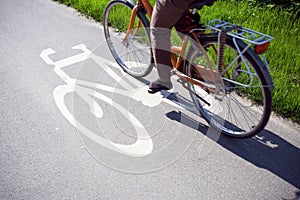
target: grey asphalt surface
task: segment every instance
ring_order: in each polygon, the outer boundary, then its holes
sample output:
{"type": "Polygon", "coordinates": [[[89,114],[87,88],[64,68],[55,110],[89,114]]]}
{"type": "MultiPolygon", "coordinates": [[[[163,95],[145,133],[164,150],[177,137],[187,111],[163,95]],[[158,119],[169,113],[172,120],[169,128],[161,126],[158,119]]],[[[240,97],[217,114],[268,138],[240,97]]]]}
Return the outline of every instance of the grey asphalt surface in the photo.
{"type": "MultiPolygon", "coordinates": [[[[202,125],[194,127],[191,113],[166,105],[148,110],[148,117],[142,112],[131,110],[139,120],[146,122],[152,119],[157,119],[165,122],[157,127],[153,125],[148,129],[155,130],[153,137],[154,148],[161,147],[165,144],[176,144],[171,148],[164,148],[172,152],[162,153],[160,158],[160,151],[148,160],[127,157],[90,143],[79,133],[59,110],[53,94],[56,87],[65,83],[54,71],[54,66],[46,64],[39,54],[45,49],[51,48],[57,52],[51,56],[51,60],[60,60],[80,53],[80,50],[72,50],[71,47],[83,44],[96,55],[111,61],[110,54],[105,43],[101,25],[82,16],[72,9],[48,0],[0,0],[0,82],[0,199],[175,199],[300,199],[300,128],[288,121],[273,116],[264,131],[255,138],[239,140],[221,136],[216,142],[205,134],[209,129],[203,120],[198,119],[202,125]],[[187,114],[186,121],[182,120],[182,114],[187,114]],[[184,132],[183,138],[177,131],[184,132]],[[173,141],[174,133],[177,139],[173,141]]],[[[92,81],[117,87],[110,77],[104,76],[103,69],[107,64],[103,63],[100,68],[95,62],[87,61],[79,64],[73,64],[66,68],[67,73],[81,80],[86,79],[92,81]]],[[[111,140],[118,141],[122,136],[118,135],[120,129],[115,122],[121,122],[124,118],[119,119],[115,114],[113,105],[101,104],[109,119],[98,120],[97,124],[111,140]]],[[[85,120],[87,110],[75,96],[66,97],[65,103],[68,108],[73,108],[74,116],[85,120]]],[[[114,99],[125,102],[128,109],[136,108],[137,102],[119,98],[114,99]]],[[[155,74],[145,78],[144,83],[152,79],[155,74]]],[[[120,123],[122,128],[127,124],[120,123]]],[[[86,123],[92,122],[86,119],[86,123]]]]}

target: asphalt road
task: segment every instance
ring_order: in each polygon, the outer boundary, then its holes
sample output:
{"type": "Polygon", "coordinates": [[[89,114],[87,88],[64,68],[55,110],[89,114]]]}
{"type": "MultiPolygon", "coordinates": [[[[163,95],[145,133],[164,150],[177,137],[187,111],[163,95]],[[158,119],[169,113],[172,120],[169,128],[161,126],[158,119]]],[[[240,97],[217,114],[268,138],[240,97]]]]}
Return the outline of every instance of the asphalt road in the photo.
{"type": "Polygon", "coordinates": [[[155,71],[145,79],[137,80],[125,75],[116,67],[106,46],[101,25],[82,16],[72,9],[48,0],[0,0],[0,82],[0,199],[173,199],[300,199],[300,128],[290,122],[273,116],[264,131],[254,138],[239,140],[221,136],[213,131],[200,117],[196,116],[190,107],[191,102],[174,77],[174,90],[168,93],[149,96],[146,91],[146,84],[156,76],[155,71]]]}

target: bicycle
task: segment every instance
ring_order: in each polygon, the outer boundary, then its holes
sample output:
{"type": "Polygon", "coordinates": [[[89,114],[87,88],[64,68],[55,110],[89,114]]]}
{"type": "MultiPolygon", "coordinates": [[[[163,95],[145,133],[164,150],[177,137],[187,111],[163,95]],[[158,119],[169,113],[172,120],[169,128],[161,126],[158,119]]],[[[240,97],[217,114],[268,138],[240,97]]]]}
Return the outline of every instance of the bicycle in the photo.
{"type": "MultiPolygon", "coordinates": [[[[189,27],[184,28],[188,30],[184,34],[181,47],[171,47],[173,68],[172,72],[180,78],[182,85],[188,89],[192,100],[202,117],[213,127],[228,136],[239,138],[251,137],[263,130],[269,119],[271,111],[273,83],[270,75],[268,62],[264,54],[268,48],[272,37],[262,33],[217,19],[209,21],[206,27],[199,22],[200,16],[197,11],[201,10],[203,6],[212,6],[215,0],[205,0],[192,3],[189,7],[188,18],[195,16],[189,27]]],[[[149,35],[149,22],[153,8],[148,0],[140,0],[136,2],[129,0],[111,0],[105,8],[103,22],[105,37],[109,48],[115,60],[125,72],[135,77],[142,77],[148,75],[153,68],[153,60],[149,35]]]]}

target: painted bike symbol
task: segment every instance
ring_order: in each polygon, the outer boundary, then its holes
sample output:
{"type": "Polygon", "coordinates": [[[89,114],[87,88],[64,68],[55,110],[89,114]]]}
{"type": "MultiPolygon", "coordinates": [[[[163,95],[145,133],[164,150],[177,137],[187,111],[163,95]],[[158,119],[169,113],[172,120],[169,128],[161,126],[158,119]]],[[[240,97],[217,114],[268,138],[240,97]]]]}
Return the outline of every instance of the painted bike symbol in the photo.
{"type": "MultiPolygon", "coordinates": [[[[112,65],[112,62],[106,59],[100,57],[92,53],[84,44],[76,45],[72,49],[82,50],[82,53],[56,61],[54,61],[48,57],[56,52],[50,48],[44,50],[40,53],[40,57],[49,65],[54,65],[54,71],[66,84],[57,86],[53,92],[54,99],[59,110],[70,123],[79,131],[93,141],[107,148],[120,153],[134,157],[140,157],[148,155],[153,151],[153,142],[148,132],[141,122],[131,113],[121,105],[110,98],[90,88],[94,88],[100,90],[126,96],[136,89],[131,85],[138,85],[131,80],[129,80],[124,81],[120,76],[111,69],[112,65]],[[75,93],[85,101],[89,106],[90,111],[96,118],[102,118],[104,114],[102,109],[96,101],[95,98],[104,102],[112,106],[132,124],[136,133],[136,140],[134,144],[127,145],[115,143],[94,133],[93,131],[86,127],[77,120],[68,109],[64,101],[65,97],[68,93],[75,93]],[[86,60],[88,59],[92,59],[113,79],[118,82],[122,81],[122,86],[126,89],[120,89],[106,85],[73,78],[63,71],[63,68],[86,60]],[[130,81],[133,84],[129,84],[125,81],[130,81]]],[[[186,109],[195,112],[194,108],[190,108],[186,106],[180,105],[166,98],[170,93],[169,92],[148,96],[146,87],[141,89],[133,94],[130,98],[140,101],[146,106],[153,107],[159,104],[163,101],[175,107],[186,109]]]]}

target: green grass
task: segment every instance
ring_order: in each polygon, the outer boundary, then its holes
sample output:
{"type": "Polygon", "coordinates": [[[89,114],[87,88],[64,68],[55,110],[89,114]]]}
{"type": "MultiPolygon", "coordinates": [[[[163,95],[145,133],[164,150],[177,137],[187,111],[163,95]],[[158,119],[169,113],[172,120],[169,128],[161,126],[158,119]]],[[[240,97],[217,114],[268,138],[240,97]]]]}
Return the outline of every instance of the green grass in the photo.
{"type": "MultiPolygon", "coordinates": [[[[300,21],[296,12],[296,15],[289,13],[289,8],[285,8],[281,6],[269,6],[273,4],[259,4],[251,3],[255,0],[242,0],[238,1],[234,0],[220,0],[210,7],[204,7],[200,13],[202,22],[205,23],[212,19],[217,18],[252,29],[265,33],[274,37],[270,47],[266,54],[268,60],[271,68],[271,74],[275,87],[273,94],[273,110],[283,116],[287,117],[300,124],[300,53],[299,49],[300,45],[300,21]]],[[[105,7],[109,0],[56,0],[74,8],[100,22],[103,20],[103,14],[105,7]]],[[[149,1],[154,5],[154,0],[149,1]]]]}

